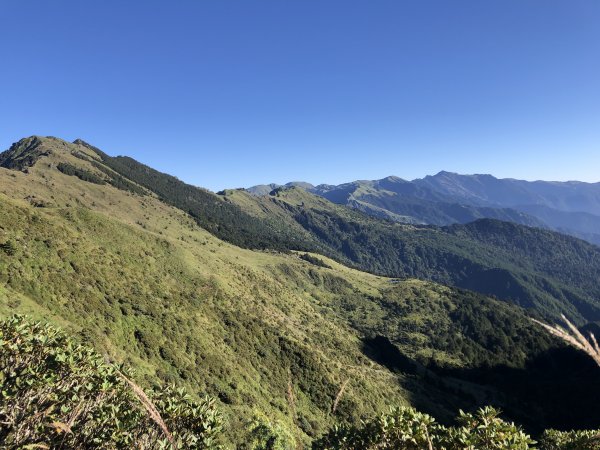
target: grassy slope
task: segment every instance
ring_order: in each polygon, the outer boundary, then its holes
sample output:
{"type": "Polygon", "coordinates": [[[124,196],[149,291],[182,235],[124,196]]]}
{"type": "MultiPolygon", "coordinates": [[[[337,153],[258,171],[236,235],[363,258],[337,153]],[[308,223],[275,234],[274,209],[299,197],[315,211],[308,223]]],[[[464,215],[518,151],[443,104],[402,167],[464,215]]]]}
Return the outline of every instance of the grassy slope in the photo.
{"type": "MultiPolygon", "coordinates": [[[[34,167],[29,175],[2,171],[2,190],[14,199],[26,194],[52,201],[55,207],[34,208],[25,201],[15,201],[2,194],[0,204],[0,241],[13,241],[18,249],[13,256],[0,256],[2,314],[19,311],[51,319],[78,332],[117,360],[125,361],[151,377],[183,380],[195,391],[219,395],[234,417],[251,417],[251,404],[274,417],[290,422],[286,393],[291,370],[292,383],[310,383],[313,389],[319,387],[319,396],[297,388],[297,401],[307,430],[321,431],[330,421],[326,413],[340,384],[350,375],[355,381],[345,400],[348,406],[339,411],[347,414],[374,411],[391,402],[403,402],[405,395],[394,374],[376,365],[361,353],[359,337],[345,326],[328,320],[315,297],[326,299],[331,293],[320,285],[291,283],[279,268],[282,264],[297,277],[311,265],[295,257],[252,252],[225,244],[199,228],[183,214],[151,198],[135,197],[107,186],[98,191],[95,186],[41,167],[34,167]],[[86,208],[95,203],[97,212],[86,208]],[[111,216],[102,212],[106,206],[111,216]]],[[[342,275],[367,291],[376,290],[381,281],[371,276],[346,270],[342,275]]]]}
{"type": "Polygon", "coordinates": [[[482,220],[471,224],[437,228],[388,223],[371,218],[308,193],[300,188],[279,190],[274,196],[254,197],[242,191],[226,191],[225,198],[257,216],[268,214],[280,216],[290,229],[307,230],[326,241],[329,248],[343,255],[342,260],[355,266],[394,276],[417,277],[473,290],[505,300],[509,300],[549,318],[557,318],[562,312],[582,324],[587,320],[600,320],[600,305],[597,300],[600,293],[597,277],[600,272],[600,249],[574,238],[543,230],[490,220],[482,220]]]}
{"type": "MultiPolygon", "coordinates": [[[[472,366],[485,362],[505,361],[522,367],[526,353],[547,351],[550,341],[531,326],[516,309],[481,297],[470,299],[466,294],[431,283],[408,279],[399,283],[348,268],[324,257],[331,269],[317,267],[291,254],[249,251],[227,244],[197,226],[189,216],[149,195],[141,196],[109,186],[89,183],[55,170],[60,161],[103,175],[89,163],[71,155],[70,150],[85,151],[58,140],[44,140],[44,147],[51,151],[26,172],[0,169],[0,243],[13,242],[16,251],[12,256],[0,251],[0,312],[4,315],[17,311],[48,319],[72,330],[115,359],[133,365],[149,384],[157,378],[184,382],[194,393],[207,392],[218,396],[232,424],[231,436],[239,436],[240,421],[251,416],[254,408],[295,427],[297,435],[317,435],[335,420],[328,411],[342,383],[351,380],[336,413],[338,419],[349,419],[383,410],[387,404],[412,403],[443,418],[455,415],[456,409],[495,397],[492,388],[450,378],[441,379],[422,366],[430,359],[443,366],[472,366]],[[391,367],[389,358],[374,357],[362,338],[384,335],[414,361],[410,367],[391,367]],[[486,344],[468,328],[474,317],[479,321],[491,315],[498,319],[490,333],[504,336],[507,342],[486,344]],[[293,418],[286,393],[291,382],[296,399],[297,416],[293,418]],[[458,313],[478,302],[484,306],[462,320],[458,313]],[[447,334],[456,334],[459,343],[448,343],[447,334]]],[[[310,202],[325,201],[312,196],[310,202]]]]}
{"type": "Polygon", "coordinates": [[[190,213],[200,225],[222,239],[246,248],[316,251],[363,270],[390,276],[416,277],[470,289],[516,303],[550,319],[557,318],[562,312],[578,322],[600,320],[600,288],[597,283],[600,266],[600,249],[579,240],[540,230],[489,220],[478,221],[476,228],[470,225],[440,228],[416,228],[377,220],[309,194],[298,188],[275,190],[273,197],[249,198],[235,191],[219,196],[187,184],[126,157],[111,157],[82,141],[76,141],[78,147],[89,149],[98,155],[103,163],[149,189],[170,204],[190,213]],[[513,254],[505,250],[513,244],[515,234],[528,237],[519,241],[525,245],[513,254]]]}

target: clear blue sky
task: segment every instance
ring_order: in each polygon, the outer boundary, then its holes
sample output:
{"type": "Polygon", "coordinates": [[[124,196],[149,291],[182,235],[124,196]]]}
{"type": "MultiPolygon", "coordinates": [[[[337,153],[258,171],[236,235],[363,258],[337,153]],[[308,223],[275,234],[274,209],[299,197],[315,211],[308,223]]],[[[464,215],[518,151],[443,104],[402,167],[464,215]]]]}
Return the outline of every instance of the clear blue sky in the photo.
{"type": "Polygon", "coordinates": [[[112,154],[126,154],[189,182],[213,189],[295,180],[333,183],[395,175],[410,179],[446,170],[464,173],[491,173],[497,176],[536,179],[600,181],[600,1],[596,0],[409,0],[238,0],[152,1],[0,0],[0,148],[31,134],[52,135],[71,140],[80,137],[112,154]]]}

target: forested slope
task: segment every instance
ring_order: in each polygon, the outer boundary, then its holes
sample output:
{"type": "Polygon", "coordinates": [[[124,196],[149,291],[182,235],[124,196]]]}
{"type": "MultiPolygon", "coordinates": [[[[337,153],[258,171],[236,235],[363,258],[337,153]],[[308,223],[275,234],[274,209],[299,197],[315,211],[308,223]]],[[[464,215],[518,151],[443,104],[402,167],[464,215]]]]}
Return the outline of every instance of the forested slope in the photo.
{"type": "MultiPolygon", "coordinates": [[[[0,312],[5,316],[18,312],[57,323],[110,358],[136,368],[138,383],[148,386],[171,381],[188,388],[196,399],[207,393],[216,397],[229,426],[225,440],[235,442],[256,413],[279,423],[305,444],[339,421],[355,422],[397,404],[414,405],[445,422],[456,416],[458,408],[471,409],[488,403],[503,407],[508,417],[522,420],[532,431],[547,427],[593,426],[600,416],[594,381],[599,371],[573,351],[565,349],[530,322],[522,309],[473,293],[418,279],[398,280],[358,271],[316,254],[250,250],[223,241],[198,225],[200,219],[161,200],[151,186],[116,172],[86,146],[70,144],[57,139],[35,138],[35,154],[19,152],[27,164],[0,170],[0,312]],[[545,389],[526,389],[529,379],[537,379],[545,389]]],[[[260,206],[241,194],[240,199],[206,193],[209,200],[243,211],[260,223],[267,217],[289,232],[349,262],[353,254],[335,241],[346,233],[346,245],[374,252],[377,244],[382,257],[397,234],[396,226],[342,210],[318,210],[331,204],[314,196],[298,198],[292,189],[260,206]],[[305,227],[299,219],[303,211],[315,227],[305,227]]],[[[415,261],[432,261],[443,252],[435,249],[429,257],[415,246],[415,261]]],[[[407,228],[405,233],[435,233],[453,236],[448,230],[407,228]]],[[[376,252],[356,260],[355,266],[375,260],[376,252]]],[[[429,266],[414,265],[415,275],[429,266]]],[[[462,240],[455,236],[456,252],[462,240]]],[[[209,215],[206,220],[225,217],[209,215]]]]}
{"type": "Polygon", "coordinates": [[[511,226],[485,219],[477,223],[478,230],[488,227],[494,238],[483,240],[470,233],[474,226],[456,225],[445,228],[408,226],[370,218],[353,210],[332,203],[296,187],[278,188],[270,196],[256,197],[237,191],[227,191],[220,196],[185,183],[169,175],[161,173],[127,157],[113,157],[78,139],[74,145],[78,149],[85,149],[107,168],[155,193],[160,199],[190,214],[200,226],[222,239],[246,248],[315,251],[365,271],[392,277],[417,277],[473,290],[518,304],[548,318],[558,318],[563,312],[579,323],[600,320],[600,286],[597,282],[600,272],[600,248],[579,240],[544,230],[516,225],[511,226]],[[530,242],[519,248],[519,257],[515,258],[508,250],[514,234],[527,236],[530,242]],[[546,248],[546,253],[528,253],[522,249],[546,248]],[[562,255],[559,270],[556,265],[556,256],[562,255]]]}
{"type": "Polygon", "coordinates": [[[600,248],[583,241],[551,231],[487,219],[481,219],[470,224],[442,227],[406,225],[375,219],[355,211],[329,202],[298,188],[280,188],[268,196],[256,197],[240,191],[226,191],[226,198],[259,217],[266,210],[286,221],[289,226],[308,231],[327,246],[329,253],[363,270],[394,277],[417,277],[473,290],[518,304],[546,317],[555,318],[563,313],[580,322],[600,320],[600,286],[597,282],[600,272],[600,248]]]}

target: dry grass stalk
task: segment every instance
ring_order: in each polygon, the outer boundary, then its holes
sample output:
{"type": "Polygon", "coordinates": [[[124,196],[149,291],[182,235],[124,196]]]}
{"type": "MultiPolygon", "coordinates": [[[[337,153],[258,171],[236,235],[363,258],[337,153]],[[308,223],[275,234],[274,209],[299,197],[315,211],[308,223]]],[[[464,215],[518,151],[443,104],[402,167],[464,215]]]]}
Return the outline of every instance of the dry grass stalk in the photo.
{"type": "Polygon", "coordinates": [[[334,400],[332,407],[332,414],[335,414],[336,410],[341,399],[350,380],[350,378],[348,378],[341,386],[334,400]]]}
{"type": "Polygon", "coordinates": [[[172,435],[169,431],[159,412],[142,388],[120,372],[117,373],[128,383],[148,413],[149,417],[157,424],[171,444],[173,449],[177,448],[175,441],[172,435]]]}
{"type": "MultiPolygon", "coordinates": [[[[296,406],[296,400],[293,389],[292,376],[290,369],[289,374],[287,389],[287,395],[286,395],[290,409],[290,413],[295,424],[299,427],[296,406]]],[[[296,442],[296,449],[300,450],[303,448],[300,438],[296,442]]],[[[298,427],[295,434],[299,432],[299,428],[298,427]]]]}
{"type": "Polygon", "coordinates": [[[425,430],[426,437],[428,445],[428,450],[434,450],[432,441],[427,430],[425,430]]]}
{"type": "Polygon", "coordinates": [[[291,373],[290,373],[288,381],[287,394],[287,398],[289,405],[291,414],[294,421],[295,422],[297,417],[296,414],[296,407],[295,398],[293,390],[292,380],[291,373]]]}
{"type": "Polygon", "coordinates": [[[597,341],[593,333],[589,333],[591,342],[586,339],[580,331],[563,315],[560,316],[567,325],[571,332],[564,329],[557,325],[553,326],[544,323],[534,319],[531,320],[545,328],[548,332],[564,341],[568,344],[583,351],[587,354],[600,366],[600,349],[597,341]]]}

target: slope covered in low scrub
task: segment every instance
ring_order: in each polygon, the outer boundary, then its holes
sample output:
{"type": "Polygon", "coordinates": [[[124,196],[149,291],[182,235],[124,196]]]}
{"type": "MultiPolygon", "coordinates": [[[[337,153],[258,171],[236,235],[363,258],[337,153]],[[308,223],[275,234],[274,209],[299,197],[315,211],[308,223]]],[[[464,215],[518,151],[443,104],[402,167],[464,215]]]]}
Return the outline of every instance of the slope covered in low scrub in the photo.
{"type": "MultiPolygon", "coordinates": [[[[413,405],[448,425],[461,407],[466,410],[489,404],[501,407],[509,419],[517,420],[531,430],[593,426],[600,414],[593,381],[598,373],[572,351],[561,347],[528,321],[522,309],[475,293],[411,278],[387,278],[351,269],[321,253],[245,249],[217,238],[218,223],[208,231],[198,225],[198,219],[161,198],[148,187],[117,173],[90,148],[54,139],[40,139],[38,158],[22,170],[0,168],[0,315],[9,316],[17,311],[58,324],[102,354],[136,369],[138,383],[147,386],[172,383],[185,387],[197,402],[206,394],[214,397],[228,424],[223,436],[225,444],[240,443],[239,430],[254,426],[255,431],[279,429],[305,445],[339,422],[355,425],[394,405],[413,405]],[[100,184],[57,169],[62,162],[106,181],[100,184]],[[577,369],[571,374],[555,370],[566,362],[577,369]],[[526,379],[536,378],[541,388],[528,389],[526,379]]],[[[297,236],[307,236],[316,245],[324,245],[325,237],[318,239],[290,218],[303,207],[308,215],[317,210],[312,198],[292,199],[286,191],[262,212],[297,236]]],[[[336,234],[346,226],[350,237],[361,225],[349,217],[323,214],[336,234]]],[[[262,221],[254,204],[238,207],[262,221]]],[[[235,202],[230,195],[206,197],[224,204],[235,202]]],[[[418,257],[430,261],[436,254],[415,253],[418,257]]]]}
{"type": "MultiPolygon", "coordinates": [[[[0,321],[0,439],[4,448],[44,448],[63,449],[86,448],[109,449],[223,449],[223,418],[210,397],[195,402],[183,389],[172,386],[143,389],[132,381],[127,369],[107,362],[92,349],[75,341],[56,328],[18,316],[0,321]]],[[[432,417],[407,407],[392,407],[389,411],[363,421],[358,425],[341,424],[335,426],[310,444],[314,450],[366,450],[373,449],[418,450],[511,449],[522,450],[533,449],[536,442],[517,426],[500,418],[497,410],[486,406],[473,413],[460,412],[456,426],[442,426],[432,417]]],[[[287,430],[263,417],[254,417],[244,429],[235,430],[242,439],[240,449],[288,449],[297,446],[294,436],[287,430]]],[[[600,447],[599,431],[561,432],[549,429],[541,436],[540,450],[594,449],[600,447]]]]}

